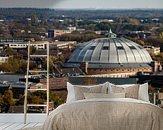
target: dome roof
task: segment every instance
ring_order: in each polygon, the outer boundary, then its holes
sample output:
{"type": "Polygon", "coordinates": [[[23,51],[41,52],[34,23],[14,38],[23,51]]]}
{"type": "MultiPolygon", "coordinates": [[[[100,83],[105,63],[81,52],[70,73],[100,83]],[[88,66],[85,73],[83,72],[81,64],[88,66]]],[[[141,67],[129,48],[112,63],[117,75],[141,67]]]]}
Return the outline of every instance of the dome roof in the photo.
{"type": "Polygon", "coordinates": [[[101,38],[92,40],[88,42],[82,43],[80,45],[73,53],[71,57],[68,62],[69,63],[79,63],[83,62],[96,63],[119,63],[117,64],[126,63],[150,63],[152,60],[148,52],[141,46],[136,43],[125,38],[109,37],[111,38],[101,38]]]}

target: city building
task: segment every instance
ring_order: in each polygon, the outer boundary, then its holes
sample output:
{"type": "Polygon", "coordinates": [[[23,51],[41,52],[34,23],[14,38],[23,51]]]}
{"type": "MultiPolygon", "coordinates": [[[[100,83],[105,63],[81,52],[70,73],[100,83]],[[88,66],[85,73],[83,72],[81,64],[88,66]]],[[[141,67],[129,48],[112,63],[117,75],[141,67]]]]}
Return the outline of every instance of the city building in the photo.
{"type": "Polygon", "coordinates": [[[7,60],[8,62],[9,57],[3,50],[1,51],[0,52],[0,66],[3,62],[4,64],[7,60]]]}
{"type": "Polygon", "coordinates": [[[135,75],[138,72],[150,72],[159,71],[160,68],[161,70],[160,64],[156,64],[156,63],[152,61],[152,59],[149,54],[143,47],[136,43],[125,38],[121,37],[117,37],[116,34],[115,34],[110,31],[108,37],[109,38],[100,38],[92,40],[88,42],[82,43],[73,53],[69,60],[65,63],[65,67],[78,67],[82,69],[85,74],[90,75],[102,76],[109,77],[127,77],[131,75],[135,75]]]}
{"type": "MultiPolygon", "coordinates": [[[[63,77],[59,78],[50,78],[49,81],[49,86],[50,90],[54,91],[56,95],[60,97],[65,100],[66,100],[67,90],[67,84],[68,78],[66,77],[63,77]]],[[[46,84],[46,79],[40,79],[40,83],[42,84],[46,84]]]]}
{"type": "Polygon", "coordinates": [[[77,30],[77,28],[75,27],[70,26],[69,28],[68,26],[66,30],[58,29],[48,30],[48,38],[54,38],[61,35],[68,33],[72,33],[72,32],[77,30]]]}
{"type": "Polygon", "coordinates": [[[73,26],[70,26],[66,28],[70,31],[72,31],[70,32],[76,31],[77,28],[73,26]]]}
{"type": "Polygon", "coordinates": [[[71,49],[75,47],[76,45],[77,47],[77,42],[75,41],[56,41],[51,44],[50,45],[59,49],[64,49],[68,48],[71,49]]]}
{"type": "MultiPolygon", "coordinates": [[[[28,42],[14,42],[16,43],[12,42],[11,43],[7,43],[10,48],[17,49],[26,49],[28,45],[28,42]]],[[[49,41],[40,41],[38,42],[32,42],[30,43],[32,47],[33,45],[37,50],[40,49],[45,49],[48,42],[49,41]]]]}
{"type": "Polygon", "coordinates": [[[160,54],[160,47],[148,46],[144,46],[144,47],[148,52],[148,53],[156,55],[160,54]]]}
{"type": "Polygon", "coordinates": [[[128,31],[126,35],[131,36],[129,37],[134,37],[140,39],[144,39],[152,35],[152,32],[148,31],[129,31],[129,33],[128,31]]]}
{"type": "Polygon", "coordinates": [[[65,33],[65,31],[63,30],[56,29],[52,30],[48,30],[48,38],[54,38],[61,35],[65,33]]]}
{"type": "Polygon", "coordinates": [[[1,64],[7,61],[9,57],[7,56],[1,56],[0,54],[0,64],[1,64]]]}

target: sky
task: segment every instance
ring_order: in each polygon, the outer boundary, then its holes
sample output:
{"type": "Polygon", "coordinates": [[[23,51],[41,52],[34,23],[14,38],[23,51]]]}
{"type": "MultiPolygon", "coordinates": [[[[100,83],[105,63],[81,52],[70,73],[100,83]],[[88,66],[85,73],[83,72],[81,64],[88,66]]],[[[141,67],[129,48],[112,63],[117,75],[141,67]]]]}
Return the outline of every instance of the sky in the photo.
{"type": "Polygon", "coordinates": [[[154,8],[163,9],[163,0],[0,0],[0,7],[28,7],[45,8],[49,8],[66,9],[122,9],[145,8],[154,8]]]}

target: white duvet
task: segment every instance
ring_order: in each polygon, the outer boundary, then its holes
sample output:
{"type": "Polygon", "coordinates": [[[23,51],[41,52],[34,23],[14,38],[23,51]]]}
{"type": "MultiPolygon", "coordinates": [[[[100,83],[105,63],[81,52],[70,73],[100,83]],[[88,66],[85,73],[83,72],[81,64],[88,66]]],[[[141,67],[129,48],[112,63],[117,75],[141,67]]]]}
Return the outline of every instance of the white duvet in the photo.
{"type": "Polygon", "coordinates": [[[67,103],[60,106],[52,112],[46,120],[42,128],[44,130],[163,130],[163,110],[160,108],[150,103],[139,100],[127,98],[101,98],[97,99],[89,99],[79,100],[71,103],[67,103]]]}

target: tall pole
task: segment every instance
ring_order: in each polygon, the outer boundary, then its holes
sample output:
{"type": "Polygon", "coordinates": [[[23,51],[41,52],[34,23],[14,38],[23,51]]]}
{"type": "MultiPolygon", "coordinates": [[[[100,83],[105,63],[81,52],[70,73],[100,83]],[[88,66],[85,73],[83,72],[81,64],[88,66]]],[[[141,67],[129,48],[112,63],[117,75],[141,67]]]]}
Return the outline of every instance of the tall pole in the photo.
{"type": "Polygon", "coordinates": [[[24,124],[28,123],[27,122],[26,118],[27,120],[27,98],[28,84],[29,71],[29,67],[30,53],[30,40],[28,43],[28,54],[27,67],[26,80],[25,94],[24,97],[25,95],[24,106],[24,124]]]}

